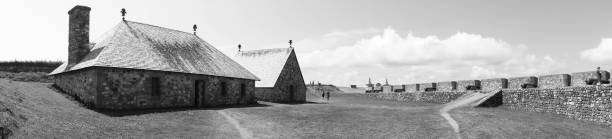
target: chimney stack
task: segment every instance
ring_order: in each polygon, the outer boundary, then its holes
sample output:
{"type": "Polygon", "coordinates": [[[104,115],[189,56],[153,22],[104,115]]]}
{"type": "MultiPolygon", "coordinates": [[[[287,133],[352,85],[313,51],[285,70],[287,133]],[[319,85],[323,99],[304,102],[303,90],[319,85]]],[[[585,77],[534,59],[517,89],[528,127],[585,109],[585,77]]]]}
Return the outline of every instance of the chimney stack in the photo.
{"type": "Polygon", "coordinates": [[[68,66],[71,66],[79,62],[88,54],[90,50],[89,45],[89,20],[90,12],[91,8],[86,6],[77,5],[68,12],[69,16],[69,42],[68,66]]]}

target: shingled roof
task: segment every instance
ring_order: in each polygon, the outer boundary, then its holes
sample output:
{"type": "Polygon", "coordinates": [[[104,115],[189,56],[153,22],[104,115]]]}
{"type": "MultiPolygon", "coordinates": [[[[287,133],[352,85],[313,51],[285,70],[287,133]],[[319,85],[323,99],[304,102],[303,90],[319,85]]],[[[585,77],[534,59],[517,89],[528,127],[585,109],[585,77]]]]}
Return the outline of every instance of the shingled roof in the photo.
{"type": "Polygon", "coordinates": [[[91,51],[78,64],[68,66],[66,61],[59,67],[49,74],[52,75],[58,74],[90,67],[111,67],[152,70],[198,74],[246,79],[259,80],[256,76],[208,43],[203,40],[194,34],[152,25],[130,21],[122,21],[103,36],[91,47],[91,51]]]}
{"type": "Polygon", "coordinates": [[[246,51],[242,51],[237,54],[234,59],[243,66],[256,75],[262,80],[256,82],[256,87],[273,87],[275,84],[283,68],[289,57],[293,53],[293,48],[277,48],[273,49],[267,49],[246,51]]]}

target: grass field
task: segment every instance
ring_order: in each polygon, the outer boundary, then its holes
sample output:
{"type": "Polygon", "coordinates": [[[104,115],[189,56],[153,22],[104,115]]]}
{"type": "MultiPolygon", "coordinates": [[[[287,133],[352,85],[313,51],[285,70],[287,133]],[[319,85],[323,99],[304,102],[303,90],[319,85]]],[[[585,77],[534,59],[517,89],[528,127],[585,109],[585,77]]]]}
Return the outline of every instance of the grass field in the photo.
{"type": "MultiPolygon", "coordinates": [[[[409,103],[380,100],[363,97],[355,94],[332,93],[331,102],[323,103],[318,94],[309,92],[308,97],[309,103],[301,104],[284,104],[264,102],[248,107],[150,110],[118,115],[85,109],[77,103],[50,89],[46,83],[33,83],[9,81],[0,79],[0,122],[0,126],[7,127],[13,131],[16,138],[181,138],[372,138],[457,138],[452,128],[439,114],[440,105],[424,103],[409,103]]],[[[548,114],[511,111],[500,108],[462,108],[451,111],[451,115],[456,119],[460,126],[462,138],[612,138],[612,129],[548,114]]]]}

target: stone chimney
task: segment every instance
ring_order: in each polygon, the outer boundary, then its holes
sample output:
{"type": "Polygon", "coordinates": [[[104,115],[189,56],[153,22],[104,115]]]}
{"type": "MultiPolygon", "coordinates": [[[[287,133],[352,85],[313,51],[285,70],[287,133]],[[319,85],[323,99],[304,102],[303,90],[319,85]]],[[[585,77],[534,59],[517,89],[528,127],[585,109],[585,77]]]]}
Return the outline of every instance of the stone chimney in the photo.
{"type": "Polygon", "coordinates": [[[90,50],[89,45],[89,17],[91,8],[86,6],[77,5],[68,12],[69,16],[69,36],[68,65],[71,66],[79,62],[88,54],[90,50]]]}

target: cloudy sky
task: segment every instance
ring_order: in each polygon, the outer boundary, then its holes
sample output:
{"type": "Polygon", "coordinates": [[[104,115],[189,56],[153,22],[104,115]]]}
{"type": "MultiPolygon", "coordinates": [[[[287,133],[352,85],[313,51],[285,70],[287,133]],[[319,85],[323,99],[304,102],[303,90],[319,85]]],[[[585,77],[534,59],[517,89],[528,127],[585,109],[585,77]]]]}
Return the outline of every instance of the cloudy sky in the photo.
{"type": "Polygon", "coordinates": [[[209,0],[203,1],[189,0],[155,1],[149,0],[127,1],[112,0],[98,1],[34,1],[24,0],[0,1],[0,60],[65,60],[67,56],[68,10],[78,4],[92,7],[90,28],[92,40],[120,22],[120,8],[127,8],[127,20],[136,21],[191,32],[191,26],[197,23],[199,36],[227,54],[232,56],[236,51],[236,44],[242,44],[246,50],[285,47],[289,39],[293,40],[306,82],[313,80],[345,86],[351,84],[363,85],[371,77],[374,82],[383,82],[386,78],[393,84],[536,75],[574,72],[592,70],[599,66],[609,71],[612,67],[612,1],[527,1],[509,0],[505,1],[483,0],[476,1],[462,0],[424,0],[420,1],[404,0],[244,0],[209,0]]]}

